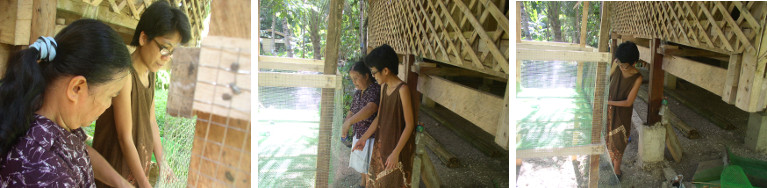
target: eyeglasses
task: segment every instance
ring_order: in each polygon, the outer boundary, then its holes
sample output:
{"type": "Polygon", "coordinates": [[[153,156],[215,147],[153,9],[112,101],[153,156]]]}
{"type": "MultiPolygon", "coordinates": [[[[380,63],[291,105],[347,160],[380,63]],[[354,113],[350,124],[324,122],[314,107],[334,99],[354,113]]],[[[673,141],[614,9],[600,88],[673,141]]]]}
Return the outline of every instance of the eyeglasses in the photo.
{"type": "Polygon", "coordinates": [[[172,55],[174,51],[169,50],[168,47],[165,46],[160,44],[156,39],[152,40],[157,44],[160,49],[160,54],[163,56],[172,57],[172,55]]]}
{"type": "Polygon", "coordinates": [[[371,69],[371,75],[375,75],[376,74],[380,72],[378,71],[372,71],[371,69]]]}

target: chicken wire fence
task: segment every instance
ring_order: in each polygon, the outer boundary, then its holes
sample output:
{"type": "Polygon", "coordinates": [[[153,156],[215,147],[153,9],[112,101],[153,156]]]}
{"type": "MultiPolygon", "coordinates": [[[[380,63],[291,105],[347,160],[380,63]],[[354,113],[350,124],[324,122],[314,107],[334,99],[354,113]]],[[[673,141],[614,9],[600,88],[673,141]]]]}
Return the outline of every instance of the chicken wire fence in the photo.
{"type": "Polygon", "coordinates": [[[606,85],[601,85],[596,84],[597,72],[597,63],[581,63],[565,61],[522,61],[519,79],[519,86],[516,93],[517,101],[516,107],[519,113],[512,115],[517,124],[517,150],[551,148],[557,148],[592,145],[592,133],[593,111],[595,103],[602,99],[601,104],[606,104],[606,98],[594,100],[595,92],[599,87],[604,92],[602,96],[606,96],[606,85]]]}
{"type": "MultiPolygon", "coordinates": [[[[332,88],[288,87],[271,87],[259,85],[258,89],[257,118],[257,143],[259,148],[258,177],[258,187],[316,187],[318,183],[323,184],[333,183],[335,175],[333,171],[336,153],[336,141],[340,136],[340,127],[342,123],[343,109],[343,93],[340,87],[332,88]],[[323,100],[323,92],[326,98],[331,100],[323,100]],[[333,124],[330,126],[321,126],[324,124],[333,124]],[[322,142],[322,138],[331,142],[322,142]]],[[[262,69],[258,72],[266,72],[292,74],[316,75],[321,73],[304,71],[286,71],[266,69],[262,69]]],[[[301,83],[307,81],[296,79],[294,80],[281,80],[286,83],[301,83]]]]}
{"type": "MultiPolygon", "coordinates": [[[[606,129],[606,115],[608,87],[607,74],[610,66],[605,63],[562,61],[532,61],[524,60],[520,62],[515,107],[517,111],[512,117],[517,127],[517,142],[516,149],[519,155],[520,150],[536,152],[546,152],[534,154],[539,157],[570,158],[555,152],[571,148],[591,146],[604,147],[604,137],[606,129]],[[602,119],[595,122],[594,118],[602,119]],[[600,81],[599,76],[603,76],[600,81]]],[[[607,152],[599,152],[599,187],[620,187],[617,178],[614,174],[613,167],[607,152]]],[[[579,186],[587,185],[589,180],[589,160],[581,160],[583,164],[573,161],[574,174],[579,186]]],[[[579,150],[584,152],[572,156],[582,159],[594,151],[579,150]]],[[[519,179],[523,182],[528,179],[519,179]]],[[[530,173],[542,173],[540,172],[526,172],[530,173]]]]}

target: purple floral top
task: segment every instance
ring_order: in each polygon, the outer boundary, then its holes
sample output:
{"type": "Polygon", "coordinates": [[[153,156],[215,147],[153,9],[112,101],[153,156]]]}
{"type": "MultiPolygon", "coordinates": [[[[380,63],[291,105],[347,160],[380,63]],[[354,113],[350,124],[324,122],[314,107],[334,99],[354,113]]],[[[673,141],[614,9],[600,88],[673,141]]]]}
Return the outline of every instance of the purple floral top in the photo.
{"type": "MultiPolygon", "coordinates": [[[[381,88],[379,84],[375,83],[371,83],[363,93],[361,90],[357,90],[354,94],[352,103],[351,108],[351,113],[355,114],[365,107],[368,103],[372,102],[378,105],[380,101],[380,92],[381,88]]],[[[352,125],[354,129],[354,133],[357,139],[361,138],[361,135],[365,133],[377,115],[377,113],[375,113],[368,118],[356,123],[352,125]]],[[[375,138],[374,134],[369,138],[375,138]]]]}
{"type": "Polygon", "coordinates": [[[43,116],[36,114],[26,135],[20,139],[18,143],[10,149],[6,156],[0,158],[0,187],[95,187],[92,166],[85,144],[86,135],[82,129],[76,129],[70,132],[43,116]]]}

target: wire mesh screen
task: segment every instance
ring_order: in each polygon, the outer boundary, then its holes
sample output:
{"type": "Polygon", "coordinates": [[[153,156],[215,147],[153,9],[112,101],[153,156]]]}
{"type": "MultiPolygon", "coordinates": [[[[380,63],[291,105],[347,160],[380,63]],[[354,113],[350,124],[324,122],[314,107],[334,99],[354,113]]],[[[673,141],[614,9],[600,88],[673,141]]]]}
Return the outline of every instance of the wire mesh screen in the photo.
{"type": "MultiPolygon", "coordinates": [[[[270,87],[260,83],[257,115],[260,119],[255,125],[259,127],[257,135],[259,150],[259,170],[258,183],[260,187],[325,187],[332,179],[333,175],[330,170],[332,154],[331,150],[332,138],[336,138],[333,128],[342,112],[341,98],[342,92],[337,88],[285,87],[270,87]]],[[[297,78],[303,75],[316,75],[320,73],[307,71],[290,71],[267,69],[259,69],[261,73],[275,73],[288,74],[297,78]]],[[[300,85],[312,82],[317,82],[317,80],[288,79],[279,81],[284,85],[300,85]]]]}
{"type": "Polygon", "coordinates": [[[517,103],[515,107],[521,112],[512,116],[517,123],[517,150],[582,146],[592,144],[592,130],[594,97],[597,86],[596,81],[597,70],[596,63],[582,63],[563,61],[522,61],[519,79],[520,85],[516,91],[517,103]]]}
{"type": "Polygon", "coordinates": [[[293,87],[259,87],[259,101],[257,115],[260,120],[256,123],[258,127],[259,165],[259,186],[264,187],[314,187],[317,163],[317,147],[319,136],[320,114],[320,100],[321,96],[319,88],[293,87]]]}
{"type": "Polygon", "coordinates": [[[250,116],[251,110],[250,103],[251,85],[250,81],[251,71],[250,40],[246,39],[208,36],[202,44],[196,86],[193,109],[197,117],[191,154],[189,176],[187,181],[190,187],[250,187],[250,154],[251,123],[250,116]]]}

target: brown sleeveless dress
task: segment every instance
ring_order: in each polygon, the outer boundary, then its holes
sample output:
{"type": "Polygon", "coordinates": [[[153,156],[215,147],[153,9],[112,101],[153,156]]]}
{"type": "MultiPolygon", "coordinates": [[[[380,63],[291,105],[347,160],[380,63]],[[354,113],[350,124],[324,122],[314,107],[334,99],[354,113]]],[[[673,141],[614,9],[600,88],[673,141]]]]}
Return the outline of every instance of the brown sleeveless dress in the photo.
{"type": "MultiPolygon", "coordinates": [[[[151,125],[151,121],[156,121],[150,118],[150,112],[155,109],[152,109],[154,93],[155,74],[149,73],[149,87],[143,86],[135,69],[131,68],[132,81],[131,102],[131,110],[133,125],[132,131],[134,143],[138,152],[139,158],[145,173],[148,175],[153,151],[153,146],[151,125]]],[[[133,184],[136,185],[135,179],[131,173],[130,169],[126,160],[123,155],[123,151],[120,145],[116,131],[114,113],[113,107],[109,107],[99,118],[96,122],[93,143],[93,148],[101,154],[110,164],[116,171],[133,184]]],[[[97,180],[97,187],[108,187],[108,186],[97,180]]]]}
{"type": "Polygon", "coordinates": [[[407,183],[411,183],[412,168],[412,163],[414,155],[414,143],[415,137],[413,133],[400,153],[399,159],[402,163],[402,167],[401,171],[398,169],[385,176],[380,179],[375,179],[378,174],[385,170],[385,164],[388,157],[392,153],[405,129],[406,123],[404,117],[403,107],[399,92],[400,87],[406,87],[403,81],[390,95],[387,92],[388,84],[383,85],[383,92],[379,110],[380,114],[379,119],[379,124],[375,134],[377,136],[374,144],[369,173],[371,174],[370,179],[373,187],[409,187],[403,178],[403,172],[406,179],[407,183]]]}
{"type": "MultiPolygon", "coordinates": [[[[613,159],[622,159],[623,154],[628,143],[628,137],[630,136],[631,126],[631,119],[633,111],[633,105],[628,107],[608,106],[608,115],[607,119],[608,123],[607,141],[608,151],[613,159]]],[[[610,84],[608,98],[612,101],[619,101],[626,100],[635,82],[641,75],[639,72],[627,78],[623,77],[621,70],[616,69],[610,77],[610,84]]]]}

